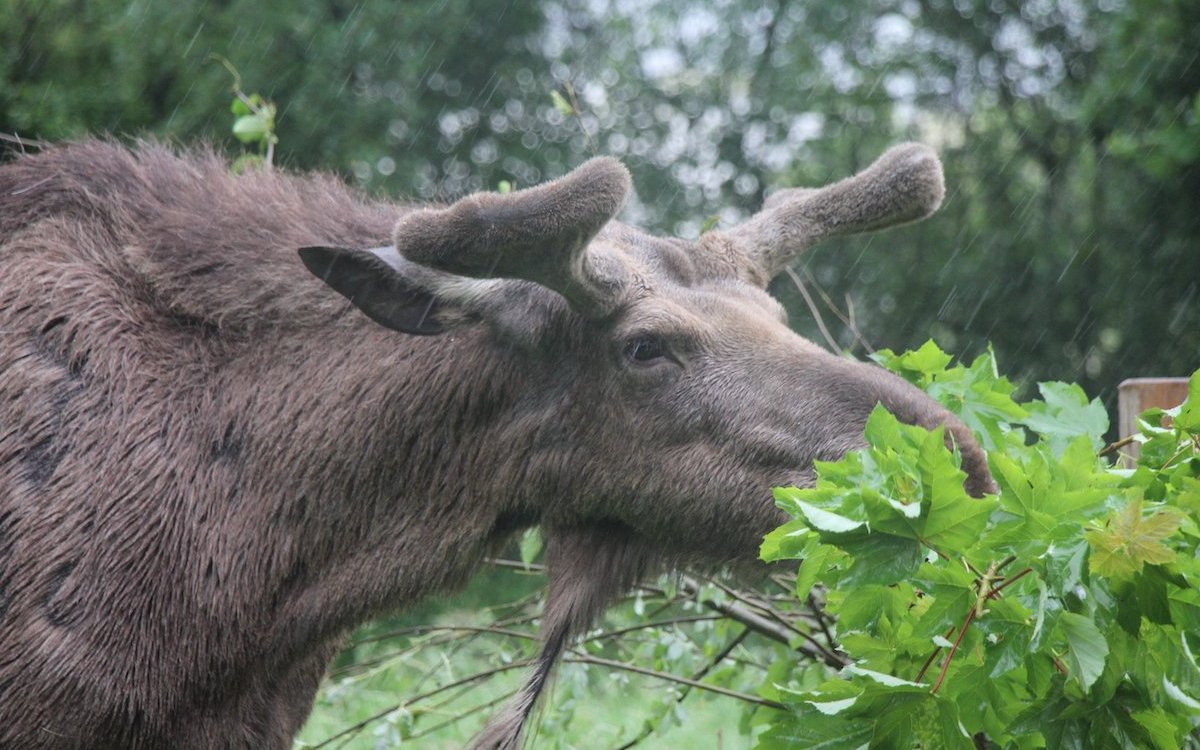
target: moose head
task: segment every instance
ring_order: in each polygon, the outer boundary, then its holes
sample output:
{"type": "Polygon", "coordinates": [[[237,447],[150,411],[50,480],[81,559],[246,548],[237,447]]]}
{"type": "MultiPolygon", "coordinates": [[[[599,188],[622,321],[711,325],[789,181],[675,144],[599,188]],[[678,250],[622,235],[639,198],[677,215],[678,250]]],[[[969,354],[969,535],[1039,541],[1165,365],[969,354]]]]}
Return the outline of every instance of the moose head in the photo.
{"type": "MultiPolygon", "coordinates": [[[[479,748],[516,748],[524,723],[559,653],[572,634],[587,626],[608,602],[656,564],[734,562],[754,558],[762,536],[783,520],[768,491],[778,485],[812,485],[815,461],[836,459],[863,444],[864,421],[878,403],[907,423],[946,427],[947,442],[960,453],[970,494],[994,491],[984,455],[961,422],[909,384],[877,367],[830,353],[790,330],[783,307],[765,291],[769,282],[808,247],[827,238],[876,230],[925,218],[939,206],[944,192],[940,162],[927,146],[895,146],[862,173],[823,188],[782,190],[769,198],[763,210],[739,226],[688,241],[650,236],[614,220],[630,189],[630,177],[619,161],[597,157],[556,181],[511,194],[473,194],[445,208],[422,208],[401,216],[389,245],[368,249],[313,245],[299,251],[306,266],[375,322],[406,334],[453,339],[456,331],[481,327],[489,360],[502,361],[521,391],[504,402],[502,438],[509,453],[497,470],[514,479],[491,513],[505,527],[542,524],[549,542],[550,593],[542,628],[544,651],[525,691],[476,741],[479,748]]],[[[450,356],[433,347],[430,356],[450,356]]]]}

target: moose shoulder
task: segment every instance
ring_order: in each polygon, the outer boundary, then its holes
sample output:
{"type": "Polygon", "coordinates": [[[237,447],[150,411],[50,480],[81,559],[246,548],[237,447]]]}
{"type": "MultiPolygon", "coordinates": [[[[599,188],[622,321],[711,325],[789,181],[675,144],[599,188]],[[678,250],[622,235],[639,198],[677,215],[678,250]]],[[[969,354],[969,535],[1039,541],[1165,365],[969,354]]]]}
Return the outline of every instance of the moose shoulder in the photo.
{"type": "Polygon", "coordinates": [[[551,574],[541,656],[524,692],[476,739],[477,748],[516,748],[527,717],[563,645],[640,575],[654,566],[753,559],[762,535],[781,522],[768,488],[813,482],[812,464],[860,446],[865,417],[878,402],[909,423],[946,426],[975,495],[993,488],[982,453],[961,424],[923,394],[881,369],[835,356],[791,332],[765,285],[792,257],[823,238],[917,220],[937,207],[943,192],[940,163],[925,146],[899,145],[856,177],[820,189],[782,191],[744,225],[690,242],[652,237],[612,220],[629,191],[629,176],[617,161],[595,158],[559,180],[508,195],[476,194],[441,209],[370,203],[331,178],[256,171],[237,176],[214,154],[90,141],[17,158],[0,171],[0,748],[286,748],[308,713],[323,670],[348,628],[463,581],[486,553],[522,527],[543,525],[551,574]]]}

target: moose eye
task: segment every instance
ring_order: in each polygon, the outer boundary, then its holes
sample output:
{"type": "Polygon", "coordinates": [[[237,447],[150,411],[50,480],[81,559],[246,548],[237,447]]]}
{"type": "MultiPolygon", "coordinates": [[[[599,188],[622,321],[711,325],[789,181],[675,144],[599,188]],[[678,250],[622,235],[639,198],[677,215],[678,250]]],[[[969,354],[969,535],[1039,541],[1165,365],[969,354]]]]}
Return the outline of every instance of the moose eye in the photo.
{"type": "Polygon", "coordinates": [[[667,353],[664,343],[659,337],[643,335],[631,339],[626,344],[624,350],[625,355],[630,361],[645,364],[650,363],[665,357],[667,353]]]}

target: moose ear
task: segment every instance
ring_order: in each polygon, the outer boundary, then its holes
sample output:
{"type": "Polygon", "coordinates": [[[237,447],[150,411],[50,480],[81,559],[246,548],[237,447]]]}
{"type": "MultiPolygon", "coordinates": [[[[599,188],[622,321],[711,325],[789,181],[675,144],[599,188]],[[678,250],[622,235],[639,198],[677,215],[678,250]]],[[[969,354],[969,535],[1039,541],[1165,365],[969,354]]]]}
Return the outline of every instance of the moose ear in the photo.
{"type": "Polygon", "coordinates": [[[410,334],[431,335],[442,333],[446,328],[438,320],[439,304],[431,291],[406,278],[400,270],[406,263],[392,246],[362,250],[323,246],[301,247],[298,252],[303,263],[311,272],[347,299],[371,319],[391,329],[410,334]]]}

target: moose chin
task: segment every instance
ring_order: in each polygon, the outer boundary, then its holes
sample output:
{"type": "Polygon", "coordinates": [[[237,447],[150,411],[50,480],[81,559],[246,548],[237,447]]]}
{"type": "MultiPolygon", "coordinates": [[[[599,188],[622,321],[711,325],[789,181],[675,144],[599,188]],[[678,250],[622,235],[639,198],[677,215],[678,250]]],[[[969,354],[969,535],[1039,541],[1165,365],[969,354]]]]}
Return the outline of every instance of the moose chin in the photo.
{"type": "Polygon", "coordinates": [[[523,692],[476,738],[475,747],[513,749],[562,648],[640,576],[669,565],[754,560],[761,537],[781,521],[769,487],[813,482],[813,464],[861,446],[866,416],[879,403],[906,422],[947,428],[974,495],[994,489],[983,454],[961,423],[918,390],[880,368],[834,355],[794,333],[766,284],[808,246],[830,237],[876,230],[926,217],[943,199],[942,167],[928,147],[900,144],[856,176],[822,188],[782,190],[744,224],[690,241],[651,236],[614,220],[630,189],[630,175],[615,159],[595,158],[558,180],[510,194],[478,193],[441,208],[372,202],[331,177],[259,170],[236,175],[211,151],[95,140],[48,148],[0,167],[0,748],[287,748],[310,710],[322,674],[349,628],[463,582],[487,554],[523,528],[540,524],[548,544],[549,590],[542,630],[543,651],[523,692]]]}

